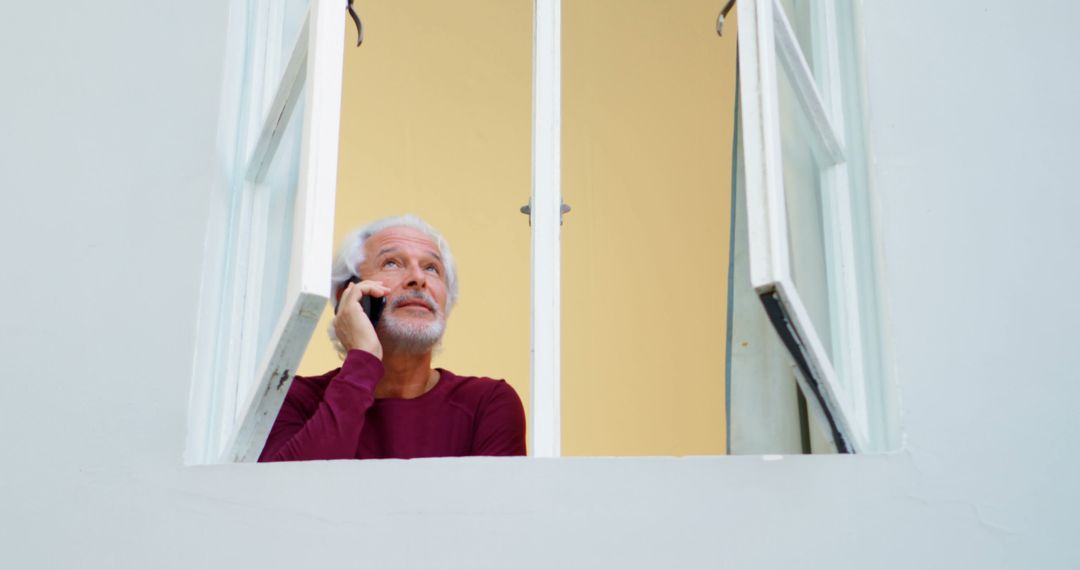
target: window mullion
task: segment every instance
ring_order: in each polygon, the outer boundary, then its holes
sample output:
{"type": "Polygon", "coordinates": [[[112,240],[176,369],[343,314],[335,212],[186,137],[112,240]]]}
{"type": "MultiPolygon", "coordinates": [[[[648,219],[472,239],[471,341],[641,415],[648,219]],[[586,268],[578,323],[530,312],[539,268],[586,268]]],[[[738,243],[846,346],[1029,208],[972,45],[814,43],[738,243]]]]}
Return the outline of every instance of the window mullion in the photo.
{"type": "Polygon", "coordinates": [[[560,325],[560,219],[561,89],[560,0],[536,0],[534,6],[533,91],[533,140],[531,217],[532,233],[531,383],[532,437],[530,448],[532,455],[539,457],[557,457],[561,454],[560,325]]]}

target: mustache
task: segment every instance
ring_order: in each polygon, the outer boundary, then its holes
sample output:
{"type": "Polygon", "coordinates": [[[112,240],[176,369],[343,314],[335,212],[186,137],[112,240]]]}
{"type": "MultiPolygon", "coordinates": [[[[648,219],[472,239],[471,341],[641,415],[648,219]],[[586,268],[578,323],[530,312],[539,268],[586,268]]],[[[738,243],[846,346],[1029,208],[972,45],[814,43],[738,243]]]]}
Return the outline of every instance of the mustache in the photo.
{"type": "Polygon", "coordinates": [[[420,291],[413,291],[402,294],[389,302],[389,307],[392,311],[407,302],[421,302],[430,310],[438,315],[439,311],[437,305],[433,297],[426,292],[420,291]]]}

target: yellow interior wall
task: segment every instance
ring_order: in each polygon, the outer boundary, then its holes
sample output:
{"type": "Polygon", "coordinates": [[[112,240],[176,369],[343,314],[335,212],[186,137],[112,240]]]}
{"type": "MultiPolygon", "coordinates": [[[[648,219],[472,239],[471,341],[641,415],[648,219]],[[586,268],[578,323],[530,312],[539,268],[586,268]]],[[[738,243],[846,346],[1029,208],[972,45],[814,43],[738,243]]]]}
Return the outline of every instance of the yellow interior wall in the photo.
{"type": "MultiPolygon", "coordinates": [[[[563,228],[563,451],[569,455],[719,454],[724,452],[724,355],[731,140],[734,88],[734,37],[718,38],[712,28],[719,5],[706,1],[596,0],[563,3],[563,196],[573,208],[563,228]]],[[[418,213],[442,231],[455,251],[461,283],[461,299],[450,317],[443,351],[435,364],[458,372],[507,378],[529,406],[529,225],[518,209],[530,195],[532,1],[519,0],[399,0],[358,4],[366,34],[362,48],[346,48],[335,238],[372,219],[403,212],[418,213]]],[[[300,374],[319,374],[341,364],[326,340],[327,311],[300,366],[300,374]]]]}
{"type": "Polygon", "coordinates": [[[563,226],[563,452],[567,455],[674,455],[726,453],[725,365],[731,162],[735,85],[735,25],[733,13],[722,39],[715,32],[715,19],[723,2],[696,0],[592,0],[563,3],[564,57],[563,198],[573,208],[563,226]]]}

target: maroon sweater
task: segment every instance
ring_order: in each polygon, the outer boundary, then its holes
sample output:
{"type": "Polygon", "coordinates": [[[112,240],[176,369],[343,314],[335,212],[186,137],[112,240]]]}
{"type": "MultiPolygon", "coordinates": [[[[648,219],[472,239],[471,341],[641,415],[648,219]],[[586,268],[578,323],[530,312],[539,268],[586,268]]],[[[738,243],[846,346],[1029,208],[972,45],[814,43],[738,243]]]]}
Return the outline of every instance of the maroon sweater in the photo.
{"type": "Polygon", "coordinates": [[[282,461],[335,459],[406,458],[477,455],[525,455],[525,418],[522,404],[514,389],[504,381],[480,377],[462,377],[439,368],[439,380],[431,390],[414,399],[374,398],[374,389],[383,374],[382,362],[370,353],[354,350],[348,353],[342,367],[317,377],[295,377],[273,426],[259,461],[282,461]]]}

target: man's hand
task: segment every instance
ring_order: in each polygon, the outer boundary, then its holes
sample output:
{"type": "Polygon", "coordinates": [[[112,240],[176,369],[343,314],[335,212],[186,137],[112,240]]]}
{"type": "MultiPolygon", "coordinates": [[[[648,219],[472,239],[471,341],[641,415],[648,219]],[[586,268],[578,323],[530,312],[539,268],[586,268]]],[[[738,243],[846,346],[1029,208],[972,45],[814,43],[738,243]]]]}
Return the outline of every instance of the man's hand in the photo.
{"type": "Polygon", "coordinates": [[[364,294],[376,297],[382,297],[389,293],[390,289],[377,281],[362,281],[358,283],[350,283],[344,291],[339,302],[337,314],[334,318],[333,325],[338,339],[347,350],[363,350],[372,354],[381,360],[383,354],[381,344],[370,320],[363,310],[359,302],[364,294]]]}

